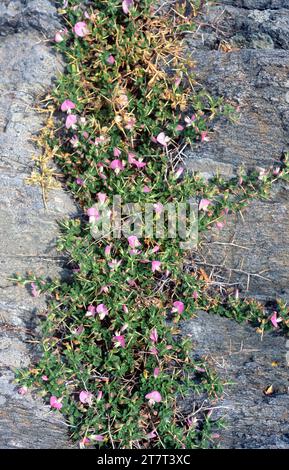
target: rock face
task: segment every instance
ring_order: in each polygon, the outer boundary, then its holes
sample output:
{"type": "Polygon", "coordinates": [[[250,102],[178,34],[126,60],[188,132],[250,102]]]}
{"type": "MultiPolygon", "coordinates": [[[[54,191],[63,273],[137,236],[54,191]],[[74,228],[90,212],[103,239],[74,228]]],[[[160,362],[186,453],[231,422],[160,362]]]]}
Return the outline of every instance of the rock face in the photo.
{"type": "MultiPolygon", "coordinates": [[[[270,167],[274,162],[278,162],[283,153],[289,150],[289,52],[288,48],[289,28],[289,0],[223,0],[217,5],[208,6],[197,32],[187,39],[188,48],[196,62],[197,80],[216,96],[223,96],[240,107],[240,122],[234,123],[220,118],[209,141],[191,149],[187,156],[187,166],[192,170],[202,172],[206,178],[218,172],[227,178],[237,173],[240,165],[246,169],[270,167]]],[[[237,324],[231,320],[199,311],[198,318],[184,324],[184,334],[189,334],[195,346],[195,354],[207,357],[225,382],[233,382],[232,386],[226,386],[223,399],[218,402],[215,416],[222,415],[226,417],[226,428],[221,431],[220,446],[226,448],[289,448],[288,419],[288,353],[289,345],[284,338],[276,333],[266,334],[263,339],[249,326],[237,324]],[[274,393],[266,395],[265,391],[271,386],[274,393]]],[[[253,200],[242,215],[228,216],[224,230],[209,233],[204,241],[205,268],[219,280],[238,283],[242,294],[266,301],[281,298],[289,300],[288,278],[289,272],[289,226],[288,219],[289,205],[288,186],[285,182],[275,185],[269,201],[253,200]]]]}
{"type": "MultiPolygon", "coordinates": [[[[222,96],[240,107],[239,121],[235,123],[220,119],[215,128],[210,141],[192,149],[188,154],[187,164],[190,169],[201,172],[208,177],[218,172],[227,177],[234,175],[242,165],[247,170],[254,168],[267,168],[276,163],[289,148],[289,53],[285,39],[289,34],[289,3],[285,1],[231,1],[227,0],[216,6],[209,6],[202,22],[206,24],[205,29],[199,28],[198,33],[188,38],[188,47],[196,62],[196,70],[198,81],[205,85],[209,92],[216,96],[222,96]],[[270,48],[268,37],[266,43],[255,40],[265,34],[271,38],[270,48]]],[[[248,209],[243,212],[242,216],[230,217],[226,227],[221,233],[213,233],[210,237],[210,256],[206,257],[209,264],[224,265],[221,275],[232,282],[239,282],[242,290],[262,299],[281,297],[289,300],[287,280],[289,271],[289,254],[287,248],[289,240],[287,213],[289,208],[288,186],[284,183],[275,187],[271,199],[267,201],[252,201],[248,209]],[[238,248],[229,244],[234,236],[234,243],[246,248],[238,248]]]]}
{"type": "MultiPolygon", "coordinates": [[[[212,419],[224,418],[225,428],[220,431],[219,445],[223,448],[284,448],[289,449],[289,443],[288,422],[289,418],[288,403],[288,370],[289,344],[283,337],[276,334],[267,334],[262,338],[249,326],[236,324],[233,320],[217,317],[204,312],[199,312],[197,318],[184,324],[183,328],[184,334],[192,339],[198,357],[205,357],[207,362],[215,369],[218,375],[226,385],[223,399],[213,405],[207,402],[205,398],[197,397],[198,405],[213,407],[212,419]]],[[[191,403],[192,410],[196,405],[196,396],[191,403]]]]}
{"type": "Polygon", "coordinates": [[[31,344],[35,338],[37,315],[45,306],[44,300],[32,298],[31,293],[24,289],[15,287],[9,279],[16,272],[24,274],[28,271],[46,275],[55,275],[60,273],[62,260],[55,251],[55,240],[57,236],[57,220],[75,212],[75,207],[64,190],[54,191],[50,194],[47,211],[44,207],[40,188],[27,185],[25,181],[30,174],[33,165],[32,158],[38,151],[31,140],[43,125],[42,118],[35,110],[37,98],[44,95],[50,88],[55,77],[62,68],[60,57],[56,56],[47,39],[60,27],[57,20],[55,5],[47,0],[23,1],[13,1],[3,0],[0,6],[0,57],[1,65],[0,88],[0,160],[1,176],[0,199],[0,228],[1,232],[0,249],[1,276],[0,285],[0,448],[50,448],[69,447],[66,427],[58,416],[42,403],[41,399],[35,399],[29,395],[20,396],[13,381],[13,369],[28,365],[31,360],[31,344]]]}

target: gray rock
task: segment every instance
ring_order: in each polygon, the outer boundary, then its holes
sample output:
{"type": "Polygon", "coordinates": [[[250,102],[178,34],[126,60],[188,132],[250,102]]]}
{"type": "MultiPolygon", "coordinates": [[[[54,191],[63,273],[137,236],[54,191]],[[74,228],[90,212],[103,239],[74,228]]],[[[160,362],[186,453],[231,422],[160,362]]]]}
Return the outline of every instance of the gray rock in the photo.
{"type": "MultiPolygon", "coordinates": [[[[212,176],[218,172],[225,177],[232,177],[242,166],[247,170],[259,168],[267,168],[279,162],[284,152],[289,149],[289,108],[288,101],[289,51],[279,49],[256,49],[248,48],[226,52],[219,50],[208,50],[206,46],[195,48],[195,36],[188,38],[188,45],[195,60],[198,79],[214,96],[221,96],[240,107],[239,119],[237,123],[222,118],[217,121],[209,142],[194,146],[187,153],[187,165],[190,170],[199,171],[206,177],[212,176]]],[[[241,217],[228,217],[226,227],[221,232],[213,231],[208,236],[206,248],[206,261],[211,269],[210,265],[226,265],[226,270],[215,268],[216,273],[231,282],[239,282],[241,289],[261,299],[281,297],[289,299],[287,284],[289,268],[289,258],[287,254],[288,241],[287,237],[288,229],[287,216],[289,209],[288,186],[284,183],[273,191],[270,201],[252,201],[248,209],[244,210],[241,217]],[[233,237],[236,244],[246,248],[239,248],[229,244],[233,237]]],[[[219,25],[221,31],[228,29],[228,18],[225,14],[219,25]]],[[[271,11],[261,10],[262,17],[266,18],[271,15],[271,11]]],[[[207,17],[214,17],[216,7],[212,7],[214,13],[206,12],[207,17]]],[[[241,10],[235,9],[235,25],[238,20],[238,15],[241,10]]],[[[285,8],[274,11],[282,17],[285,8]]],[[[246,17],[250,17],[252,12],[246,8],[246,17]]],[[[260,12],[257,20],[261,23],[260,12]]]]}
{"type": "Polygon", "coordinates": [[[204,409],[213,409],[212,420],[221,418],[225,420],[225,428],[220,431],[220,438],[218,442],[221,448],[265,448],[269,449],[280,448],[289,449],[288,404],[288,368],[289,346],[283,337],[275,333],[266,334],[262,337],[249,326],[236,324],[233,320],[212,315],[205,312],[198,312],[197,318],[182,325],[183,334],[191,339],[198,353],[197,357],[205,359],[208,365],[214,368],[225,385],[225,392],[223,398],[217,402],[210,401],[205,397],[193,397],[185,401],[186,412],[190,413],[202,405],[204,409]],[[196,408],[196,400],[200,402],[196,408]],[[272,387],[271,394],[269,387],[272,387]]]}
{"type": "Polygon", "coordinates": [[[14,383],[13,369],[29,366],[34,353],[30,345],[38,331],[38,314],[46,308],[45,300],[41,298],[33,298],[29,289],[15,287],[10,279],[16,272],[24,275],[28,270],[46,276],[54,276],[62,274],[63,257],[55,250],[55,242],[58,234],[57,221],[77,211],[69,196],[62,188],[49,193],[48,210],[44,209],[41,188],[27,185],[26,180],[33,166],[32,157],[39,152],[32,140],[44,123],[40,114],[35,111],[37,100],[48,92],[55,78],[63,68],[61,58],[57,56],[45,37],[53,34],[60,26],[57,18],[55,5],[47,0],[23,1],[3,1],[0,6],[0,58],[1,64],[0,89],[0,164],[1,176],[0,199],[0,228],[2,236],[0,242],[0,327],[0,448],[67,448],[71,446],[67,434],[67,428],[61,416],[52,412],[40,399],[29,395],[20,396],[14,383]]]}
{"type": "MultiPolygon", "coordinates": [[[[209,142],[194,146],[188,153],[187,164],[189,169],[200,172],[207,178],[218,172],[226,178],[236,175],[241,165],[247,170],[255,168],[266,168],[278,162],[284,151],[289,149],[289,126],[288,87],[289,65],[288,39],[289,35],[289,2],[285,0],[224,0],[217,6],[208,7],[203,20],[204,26],[188,38],[188,48],[196,62],[196,72],[199,82],[215,96],[222,96],[240,107],[240,122],[234,123],[224,119],[218,120],[209,142]],[[231,52],[226,52],[222,45],[231,46],[231,52]]],[[[203,399],[206,407],[215,407],[213,414],[216,419],[221,416],[225,417],[226,427],[220,433],[220,446],[224,448],[289,448],[288,409],[288,356],[289,346],[284,337],[277,333],[265,334],[262,342],[259,334],[249,325],[238,325],[234,321],[199,311],[198,317],[183,325],[183,332],[192,338],[195,354],[206,358],[226,384],[222,400],[210,404],[205,397],[193,397],[185,403],[190,411],[196,409],[196,400],[203,399]],[[273,394],[266,395],[265,390],[273,386],[273,394]]],[[[239,286],[242,295],[256,298],[265,302],[278,298],[289,299],[288,281],[289,267],[288,244],[288,217],[289,207],[288,184],[279,182],[274,188],[269,200],[252,200],[248,208],[235,216],[228,215],[224,229],[220,231],[213,229],[204,236],[200,255],[205,270],[213,275],[215,282],[234,283],[239,286]]]]}

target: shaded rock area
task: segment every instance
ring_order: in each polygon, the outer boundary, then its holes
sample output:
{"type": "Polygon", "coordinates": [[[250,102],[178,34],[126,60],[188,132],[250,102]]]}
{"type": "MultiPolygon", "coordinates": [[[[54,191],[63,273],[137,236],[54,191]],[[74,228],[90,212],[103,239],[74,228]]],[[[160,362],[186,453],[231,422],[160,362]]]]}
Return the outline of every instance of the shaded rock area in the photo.
{"type": "MultiPolygon", "coordinates": [[[[241,165],[246,169],[267,168],[277,163],[289,147],[289,53],[288,48],[289,26],[289,2],[285,0],[225,0],[215,5],[209,5],[199,21],[198,31],[187,38],[188,49],[196,62],[197,79],[213,96],[222,96],[240,108],[239,122],[234,123],[222,118],[218,120],[209,141],[193,147],[187,154],[187,167],[193,171],[200,171],[207,179],[218,172],[227,178],[237,174],[241,165]]],[[[287,361],[289,346],[285,338],[277,333],[266,333],[263,338],[249,325],[240,325],[229,319],[199,312],[197,318],[183,325],[183,333],[192,337],[196,355],[206,357],[226,384],[224,396],[217,404],[213,417],[226,416],[226,428],[220,432],[219,446],[225,448],[289,448],[288,382],[289,378],[287,361]]],[[[221,230],[213,230],[204,237],[200,258],[207,273],[211,273],[219,283],[237,283],[242,295],[256,298],[265,302],[281,298],[289,300],[288,280],[289,268],[289,232],[288,215],[289,207],[288,184],[280,182],[274,186],[270,200],[253,200],[241,214],[228,215],[225,227],[221,230]]],[[[195,397],[191,397],[191,410],[195,409],[195,397]]]]}
{"type": "Polygon", "coordinates": [[[32,158],[37,152],[32,139],[43,125],[42,117],[35,109],[38,98],[44,95],[51,87],[54,79],[62,68],[61,58],[56,55],[48,41],[50,35],[59,27],[55,5],[47,0],[11,1],[3,0],[0,6],[0,57],[1,65],[0,88],[0,166],[1,174],[0,197],[0,264],[1,268],[0,285],[0,448],[66,448],[70,446],[67,435],[67,427],[63,422],[63,418],[50,411],[50,407],[44,405],[39,398],[34,398],[29,395],[20,396],[13,381],[15,368],[26,366],[30,363],[32,355],[31,347],[36,339],[37,316],[45,307],[44,301],[31,296],[29,289],[15,287],[9,277],[16,273],[24,274],[28,271],[45,275],[57,275],[61,273],[63,261],[55,249],[55,241],[58,233],[57,220],[74,213],[76,209],[68,195],[62,189],[50,192],[47,211],[44,207],[41,188],[26,185],[26,179],[30,175],[33,164],[32,158]]]}
{"type": "MultiPolygon", "coordinates": [[[[198,357],[204,357],[209,365],[215,369],[219,377],[226,385],[223,399],[213,405],[207,402],[206,397],[191,397],[191,410],[213,406],[212,420],[222,418],[226,427],[220,431],[219,445],[223,448],[268,448],[282,448],[289,449],[289,428],[288,389],[289,381],[288,370],[289,342],[277,334],[265,334],[262,340],[250,326],[237,324],[232,320],[211,315],[205,312],[199,312],[197,318],[184,324],[183,329],[184,334],[192,339],[198,357]]],[[[190,410],[190,400],[186,404],[186,409],[190,410]]]]}

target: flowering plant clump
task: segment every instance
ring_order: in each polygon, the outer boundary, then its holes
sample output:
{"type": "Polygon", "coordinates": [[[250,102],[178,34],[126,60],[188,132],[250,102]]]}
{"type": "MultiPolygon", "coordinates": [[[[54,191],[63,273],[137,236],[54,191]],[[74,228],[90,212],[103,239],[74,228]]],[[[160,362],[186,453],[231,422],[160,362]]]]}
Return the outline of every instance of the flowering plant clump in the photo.
{"type": "MultiPolygon", "coordinates": [[[[277,174],[241,176],[228,182],[216,177],[209,184],[198,175],[189,175],[184,171],[180,158],[185,145],[195,141],[202,145],[209,139],[211,124],[216,114],[227,110],[220,99],[215,100],[204,93],[195,91],[192,61],[183,55],[182,32],[193,28],[198,2],[191,2],[191,8],[185,8],[181,1],[163,14],[151,0],[95,0],[86,7],[80,0],[70,0],[63,11],[67,27],[55,34],[57,48],[64,53],[67,61],[67,73],[62,76],[49,104],[57,110],[61,125],[49,130],[46,141],[66,177],[67,185],[74,195],[82,211],[82,216],[63,222],[59,249],[68,253],[72,270],[69,280],[44,282],[32,276],[24,282],[30,282],[33,296],[46,291],[50,298],[49,310],[43,326],[42,357],[32,369],[20,372],[19,380],[27,386],[38,387],[51,407],[61,411],[67,418],[72,436],[83,447],[95,446],[121,448],[191,448],[211,446],[209,413],[201,412],[193,417],[183,414],[176,401],[191,392],[205,394],[214,400],[222,390],[221,385],[205,364],[200,364],[192,359],[190,340],[179,337],[178,321],[190,318],[200,308],[216,309],[222,302],[204,297],[205,281],[195,272],[184,269],[184,257],[179,238],[156,240],[153,236],[144,238],[135,235],[95,239],[90,228],[100,218],[97,206],[111,203],[113,195],[120,195],[124,203],[152,203],[155,209],[154,218],[158,219],[166,202],[185,201],[194,196],[198,204],[200,231],[214,227],[221,229],[228,213],[239,209],[256,195],[266,196],[277,174]]],[[[277,324],[278,318],[273,317],[272,324],[277,324]]]]}

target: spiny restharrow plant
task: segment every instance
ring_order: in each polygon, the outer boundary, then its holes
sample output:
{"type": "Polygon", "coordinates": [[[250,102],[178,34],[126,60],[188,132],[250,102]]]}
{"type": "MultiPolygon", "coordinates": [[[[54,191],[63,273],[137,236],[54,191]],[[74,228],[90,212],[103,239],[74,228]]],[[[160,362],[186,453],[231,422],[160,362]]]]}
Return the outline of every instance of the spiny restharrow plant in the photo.
{"type": "MultiPolygon", "coordinates": [[[[152,223],[160,219],[165,204],[185,202],[192,198],[199,204],[198,231],[220,224],[229,211],[237,210],[257,194],[266,196],[276,173],[246,175],[227,182],[217,177],[209,183],[199,176],[187,174],[181,164],[182,152],[186,145],[207,140],[212,120],[218,114],[230,109],[200,90],[196,92],[192,61],[185,55],[184,32],[194,28],[194,18],[202,1],[167,3],[160,9],[153,0],[114,0],[82,2],[78,0],[69,0],[62,11],[66,26],[55,35],[56,47],[65,55],[67,66],[46,106],[49,112],[54,111],[56,122],[49,125],[40,138],[57,162],[80,208],[81,215],[63,223],[58,248],[68,254],[71,272],[67,281],[48,281],[31,276],[22,282],[31,283],[33,296],[45,291],[49,297],[49,308],[43,326],[42,357],[33,368],[20,372],[18,379],[27,386],[39,389],[52,408],[59,409],[66,416],[73,438],[84,447],[94,446],[120,448],[185,448],[208,447],[212,444],[211,426],[208,411],[184,413],[178,405],[189,393],[206,395],[214,399],[221,391],[221,385],[207,366],[192,359],[190,340],[179,335],[179,319],[189,319],[200,308],[216,309],[219,301],[205,297],[205,280],[194,270],[185,269],[183,263],[186,253],[180,247],[181,237],[156,239],[153,235],[144,237],[107,235],[99,238],[94,236],[92,228],[99,218],[99,207],[111,207],[113,195],[120,196],[123,204],[138,203],[142,209],[149,202],[154,208],[152,223]]],[[[245,309],[262,322],[261,310],[247,302],[245,309]]],[[[238,312],[236,300],[231,300],[234,310],[238,312]]],[[[114,218],[114,211],[108,211],[109,217],[114,218]]]]}

